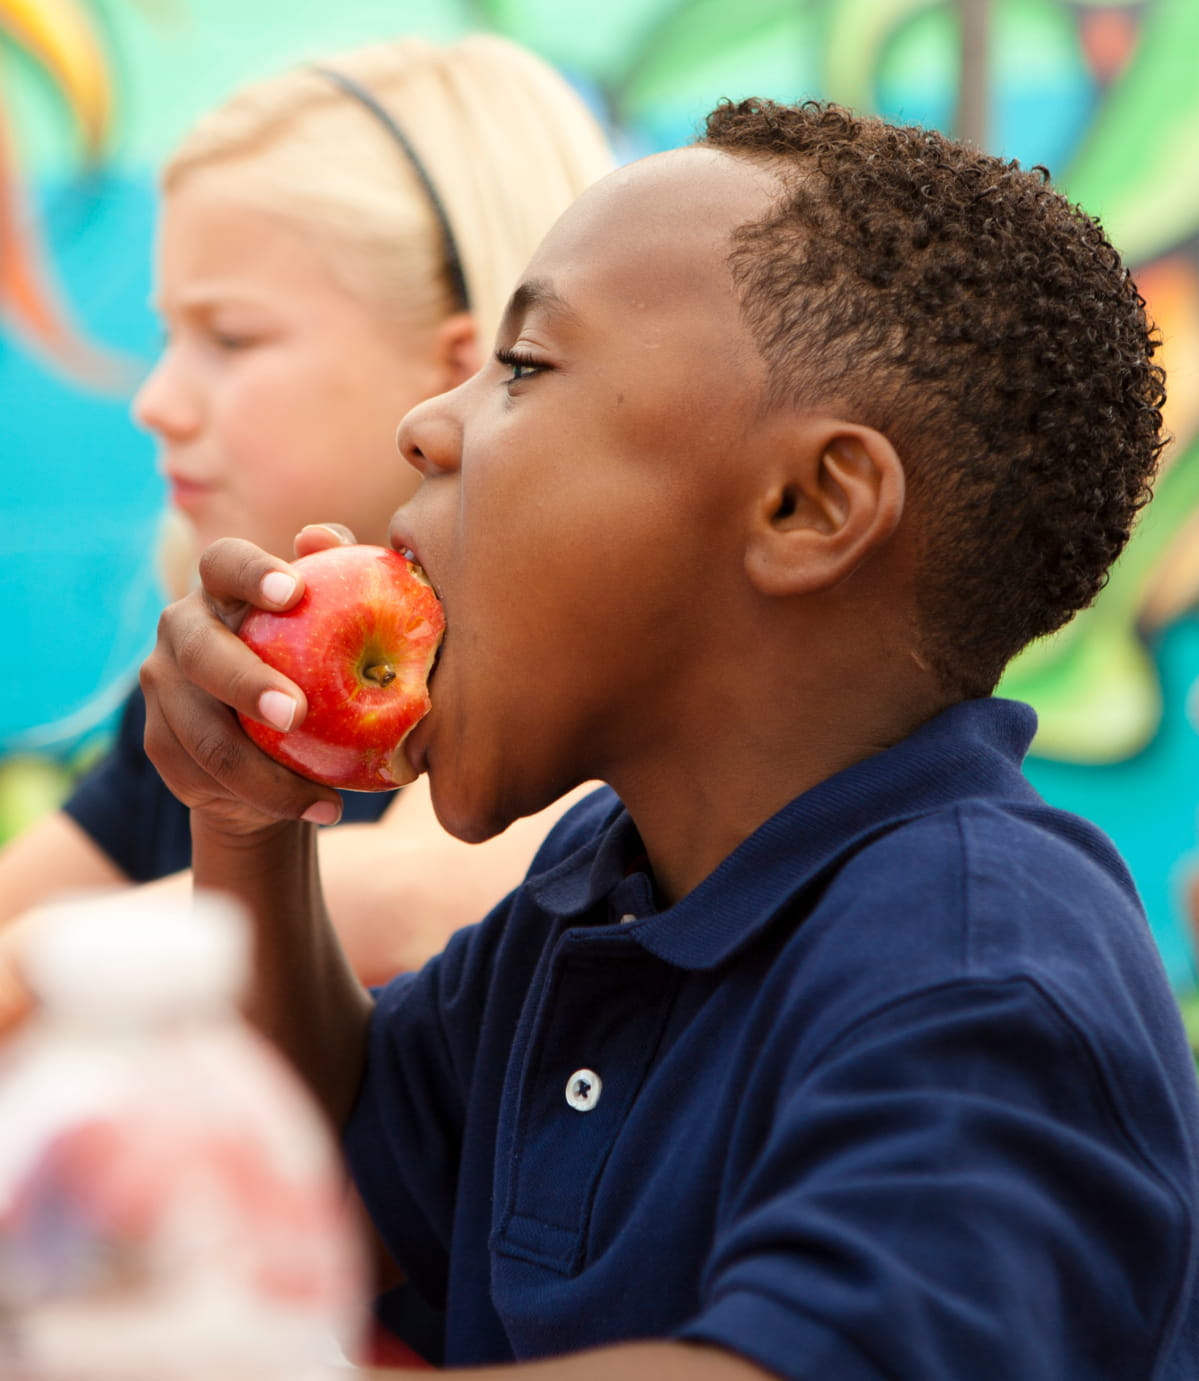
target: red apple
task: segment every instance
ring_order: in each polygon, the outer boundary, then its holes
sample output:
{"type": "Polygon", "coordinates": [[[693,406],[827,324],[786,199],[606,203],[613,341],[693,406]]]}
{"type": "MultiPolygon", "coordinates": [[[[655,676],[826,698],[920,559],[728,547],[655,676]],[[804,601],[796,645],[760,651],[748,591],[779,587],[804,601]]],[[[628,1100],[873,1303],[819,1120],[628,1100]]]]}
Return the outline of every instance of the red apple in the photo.
{"type": "Polygon", "coordinates": [[[241,624],[240,636],[262,659],[294,681],[307,695],[308,713],[301,726],[286,734],[240,715],[241,724],[255,743],[274,758],[305,777],[341,789],[373,792],[403,785],[416,777],[403,748],[408,733],[429,709],[427,682],[445,626],[441,605],[422,571],[401,555],[382,547],[355,545],[330,548],[294,561],[307,586],[297,605],[282,613],[253,609],[241,624]]]}

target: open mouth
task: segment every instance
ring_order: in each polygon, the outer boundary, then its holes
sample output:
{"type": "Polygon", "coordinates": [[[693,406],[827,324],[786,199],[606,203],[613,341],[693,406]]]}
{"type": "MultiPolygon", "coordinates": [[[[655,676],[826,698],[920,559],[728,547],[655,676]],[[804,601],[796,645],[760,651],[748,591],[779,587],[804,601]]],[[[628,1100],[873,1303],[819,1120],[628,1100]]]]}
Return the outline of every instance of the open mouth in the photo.
{"type": "MultiPolygon", "coordinates": [[[[394,545],[394,550],[409,564],[414,575],[432,590],[441,603],[441,595],[423,567],[415,550],[407,545],[394,545]]],[[[427,683],[431,682],[440,662],[448,630],[447,626],[438,645],[429,668],[427,683]]]]}
{"type": "Polygon", "coordinates": [[[411,548],[400,544],[393,549],[407,561],[412,568],[415,575],[429,587],[440,600],[441,596],[439,591],[423,567],[416,552],[411,548]]]}

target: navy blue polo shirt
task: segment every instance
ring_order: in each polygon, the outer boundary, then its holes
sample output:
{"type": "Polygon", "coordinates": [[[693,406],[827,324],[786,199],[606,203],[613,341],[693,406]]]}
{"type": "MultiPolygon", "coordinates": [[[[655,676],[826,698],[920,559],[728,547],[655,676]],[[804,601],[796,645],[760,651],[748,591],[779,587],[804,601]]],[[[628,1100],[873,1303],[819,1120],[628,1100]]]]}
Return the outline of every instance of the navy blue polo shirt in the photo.
{"type": "Polygon", "coordinates": [[[788,1378],[936,1381],[1179,1381],[1199,1375],[1196,1302],[1199,1106],[1190,1051],[1132,883],[1110,843],[1088,823],[1046,806],[1019,770],[1035,724],[1027,707],[996,700],[958,704],[894,747],[835,776],[790,803],[676,905],[659,911],[634,824],[610,791],[596,793],[559,823],[521,889],[418,974],[402,976],[378,994],[364,1082],[344,1145],[365,1204],[416,1291],[444,1316],[444,1361],[463,1365],[539,1357],[630,1339],[674,1338],[711,1341],[788,1378]]]}

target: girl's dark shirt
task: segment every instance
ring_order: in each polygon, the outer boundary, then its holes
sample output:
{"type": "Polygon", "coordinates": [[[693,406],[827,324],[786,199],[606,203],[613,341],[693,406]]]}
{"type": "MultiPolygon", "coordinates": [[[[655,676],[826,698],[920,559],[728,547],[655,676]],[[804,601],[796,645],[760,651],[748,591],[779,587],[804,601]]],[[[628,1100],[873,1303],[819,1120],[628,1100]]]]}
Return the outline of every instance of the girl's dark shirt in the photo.
{"type": "MultiPolygon", "coordinates": [[[[135,687],[124,704],[116,740],[104,758],[81,779],[62,809],[132,882],[147,882],[189,868],[191,859],[189,810],[170,793],[143,748],[146,706],[140,687],[135,687]]],[[[341,823],[370,822],[379,819],[395,792],[368,793],[346,792],[343,797],[344,807],[341,823]]]]}

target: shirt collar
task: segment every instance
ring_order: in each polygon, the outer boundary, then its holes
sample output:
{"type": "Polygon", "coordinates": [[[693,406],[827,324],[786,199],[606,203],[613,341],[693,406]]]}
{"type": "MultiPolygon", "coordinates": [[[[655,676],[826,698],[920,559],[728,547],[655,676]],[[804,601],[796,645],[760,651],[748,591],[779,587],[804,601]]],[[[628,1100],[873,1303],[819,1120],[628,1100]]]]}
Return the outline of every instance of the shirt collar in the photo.
{"type": "Polygon", "coordinates": [[[527,883],[527,891],[543,910],[565,918],[579,917],[606,900],[615,898],[613,910],[630,909],[639,917],[624,928],[643,948],[686,970],[714,968],[749,943],[800,890],[869,838],[907,820],[980,796],[1026,801],[1039,800],[1019,769],[1036,729],[1035,713],[1026,704],[998,699],[962,701],[939,714],[892,748],[849,767],[796,798],[750,836],[697,887],[673,907],[652,911],[651,890],[646,872],[629,868],[642,849],[634,823],[622,806],[612,804],[597,837],[527,883]]]}

